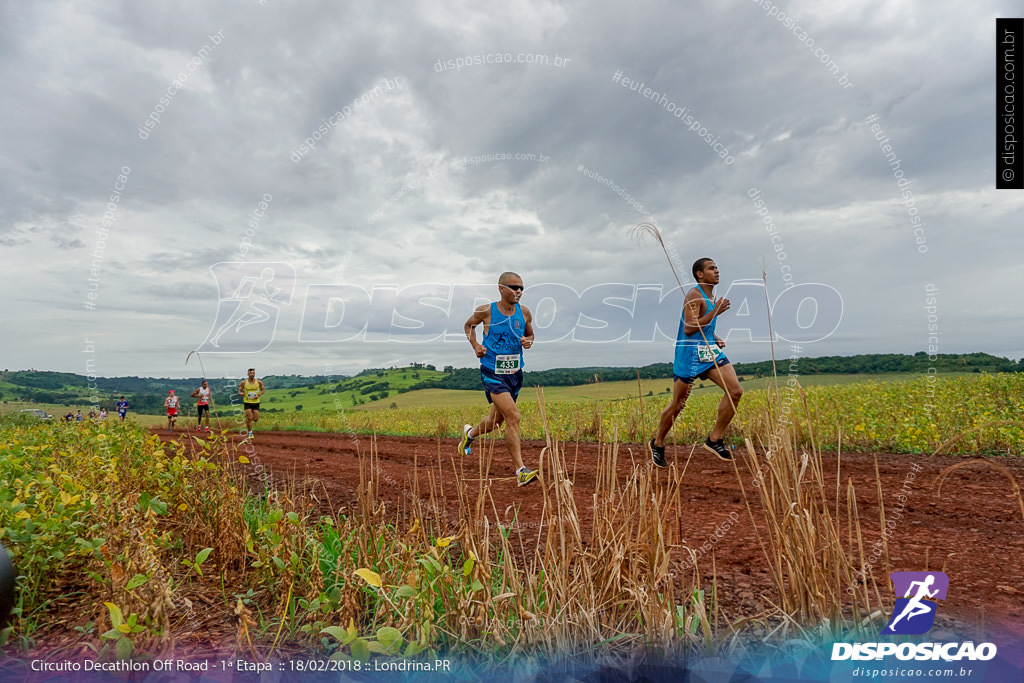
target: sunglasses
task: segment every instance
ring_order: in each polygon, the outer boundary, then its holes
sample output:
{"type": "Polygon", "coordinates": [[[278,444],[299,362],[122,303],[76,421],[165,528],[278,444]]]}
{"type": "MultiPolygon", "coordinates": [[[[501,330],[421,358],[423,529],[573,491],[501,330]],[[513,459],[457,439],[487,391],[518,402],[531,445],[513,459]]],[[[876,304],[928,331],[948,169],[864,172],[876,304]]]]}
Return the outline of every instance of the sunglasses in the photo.
{"type": "Polygon", "coordinates": [[[523,291],[524,287],[521,285],[500,285],[514,291],[523,291]]]}

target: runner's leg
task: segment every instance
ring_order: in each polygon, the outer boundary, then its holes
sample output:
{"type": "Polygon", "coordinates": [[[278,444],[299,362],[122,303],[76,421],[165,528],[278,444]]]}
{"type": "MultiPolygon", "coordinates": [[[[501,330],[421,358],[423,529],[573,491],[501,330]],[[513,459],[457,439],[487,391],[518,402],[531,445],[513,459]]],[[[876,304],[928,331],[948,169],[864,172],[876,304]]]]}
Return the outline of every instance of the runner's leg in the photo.
{"type": "Polygon", "coordinates": [[[471,430],[470,434],[471,438],[475,439],[500,427],[504,421],[504,417],[496,405],[492,404],[489,413],[482,419],[478,425],[471,430]]]}
{"type": "Polygon", "coordinates": [[[734,367],[730,364],[710,369],[707,378],[723,389],[724,395],[719,404],[717,418],[714,426],[709,435],[710,441],[717,441],[722,438],[725,430],[734,416],[744,390],[740,385],[734,367]]]}
{"type": "Polygon", "coordinates": [[[675,420],[684,407],[693,385],[677,379],[673,381],[673,391],[671,401],[662,412],[656,434],[654,440],[655,445],[659,447],[663,447],[667,436],[673,425],[675,420]]]}
{"type": "Polygon", "coordinates": [[[521,448],[519,428],[520,422],[520,412],[511,394],[506,392],[491,394],[493,408],[499,411],[505,425],[505,440],[506,448],[512,460],[514,468],[517,472],[524,466],[521,454],[521,448]]]}

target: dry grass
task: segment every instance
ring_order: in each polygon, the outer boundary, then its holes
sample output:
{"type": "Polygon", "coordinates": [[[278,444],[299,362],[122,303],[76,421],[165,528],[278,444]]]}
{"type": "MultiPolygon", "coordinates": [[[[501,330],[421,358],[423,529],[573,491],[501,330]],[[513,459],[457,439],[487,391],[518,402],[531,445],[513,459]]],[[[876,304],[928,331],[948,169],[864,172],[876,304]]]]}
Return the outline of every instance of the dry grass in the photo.
{"type": "MultiPolygon", "coordinates": [[[[772,393],[767,406],[775,421],[747,438],[736,469],[751,523],[756,530],[774,586],[761,615],[730,621],[718,614],[712,554],[698,567],[699,554],[685,543],[679,521],[686,470],[655,471],[646,463],[622,467],[618,427],[593,419],[598,453],[595,492],[584,501],[573,492],[573,462],[539,391],[537,405],[546,440],[539,462],[543,502],[539,524],[501,523],[512,511],[498,509],[491,491],[491,469],[497,440],[483,440],[478,451],[480,477],[467,478],[462,459],[440,457],[417,465],[398,505],[385,506],[379,491],[397,488],[380,465],[375,438],[361,441],[358,504],[344,515],[321,516],[316,503],[322,492],[278,480],[268,490],[248,484],[241,465],[215,463],[240,456],[226,441],[214,441],[189,458],[210,458],[199,467],[174,466],[184,480],[163,477],[160,492],[166,512],[140,504],[139,495],[110,495],[96,515],[113,520],[106,543],[91,563],[94,590],[80,604],[104,624],[104,601],[137,616],[146,629],[130,636],[136,649],[163,652],[205,627],[194,614],[218,611],[233,639],[231,647],[260,660],[277,651],[313,650],[341,657],[451,652],[489,661],[600,650],[620,654],[652,649],[663,652],[735,650],[751,636],[812,639],[857,628],[875,615],[884,602],[868,568],[853,484],[824,471],[811,415],[804,398],[790,425],[783,420],[782,397],[772,393]],[[198,573],[187,565],[205,548],[213,548],[198,573]],[[212,597],[216,608],[191,607],[212,597]],[[145,583],[128,588],[135,575],[144,575],[145,583]],[[749,488],[747,467],[760,485],[749,488]],[[131,520],[131,529],[115,527],[119,520],[131,520]],[[586,516],[594,520],[587,532],[580,520],[586,516]]],[[[149,439],[133,460],[107,455],[106,466],[118,476],[117,492],[148,486],[133,470],[136,462],[180,463],[184,453],[168,454],[149,439]]]]}
{"type": "Polygon", "coordinates": [[[712,642],[713,631],[704,601],[692,599],[695,578],[670,551],[681,546],[672,506],[678,503],[678,482],[667,487],[639,467],[622,483],[617,476],[618,444],[603,447],[598,459],[598,488],[590,502],[596,521],[590,534],[582,532],[580,511],[572,490],[571,469],[562,443],[550,438],[539,459],[544,501],[539,525],[497,524],[502,517],[491,494],[489,472],[496,442],[487,440],[478,451],[482,476],[471,480],[461,476],[461,463],[452,459],[444,466],[451,471],[430,476],[430,491],[423,496],[415,492],[389,522],[380,518],[380,509],[372,506],[380,475],[373,447],[362,459],[359,518],[377,520],[372,529],[405,526],[417,530],[408,554],[403,559],[374,557],[368,547],[360,546],[359,553],[365,566],[381,573],[383,589],[366,589],[387,595],[389,585],[410,587],[376,603],[377,613],[362,620],[405,627],[427,613],[432,621],[431,636],[447,647],[465,648],[482,655],[529,653],[537,655],[584,651],[604,646],[620,649],[654,646],[665,650],[712,642]],[[449,562],[452,574],[421,572],[423,555],[449,562]],[[440,501],[446,496],[458,499],[458,517],[447,519],[440,501]],[[411,596],[404,604],[397,595],[411,596]]]}
{"type": "MultiPolygon", "coordinates": [[[[805,635],[812,626],[822,635],[827,632],[840,633],[875,613],[882,600],[871,573],[866,570],[865,548],[853,482],[847,481],[844,506],[841,484],[841,448],[838,455],[834,490],[827,487],[821,452],[816,446],[813,425],[805,396],[801,390],[800,408],[787,417],[782,410],[782,393],[769,393],[769,412],[775,416],[776,424],[770,434],[759,433],[760,451],[746,438],[745,459],[754,475],[754,492],[743,492],[754,529],[765,528],[765,536],[758,536],[778,595],[777,614],[783,621],[781,631],[785,634],[792,630],[805,635]]],[[[876,482],[879,502],[883,500],[876,462],[876,482]]],[[[880,505],[880,528],[885,529],[884,506],[880,505]]],[[[888,549],[882,555],[888,565],[888,549]]]]}

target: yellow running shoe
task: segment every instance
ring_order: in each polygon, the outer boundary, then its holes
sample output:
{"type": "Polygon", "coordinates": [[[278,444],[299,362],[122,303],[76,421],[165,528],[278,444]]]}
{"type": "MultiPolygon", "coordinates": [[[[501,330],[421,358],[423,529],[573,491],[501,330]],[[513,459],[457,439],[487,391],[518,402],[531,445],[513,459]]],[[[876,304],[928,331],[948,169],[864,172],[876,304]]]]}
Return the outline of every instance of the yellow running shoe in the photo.
{"type": "Polygon", "coordinates": [[[460,443],[458,447],[458,455],[467,456],[471,455],[471,446],[473,439],[469,435],[473,427],[466,423],[463,428],[463,435],[460,443]]]}
{"type": "Polygon", "coordinates": [[[518,486],[521,487],[530,483],[537,479],[538,472],[534,470],[530,470],[524,466],[517,471],[516,475],[518,486]]]}

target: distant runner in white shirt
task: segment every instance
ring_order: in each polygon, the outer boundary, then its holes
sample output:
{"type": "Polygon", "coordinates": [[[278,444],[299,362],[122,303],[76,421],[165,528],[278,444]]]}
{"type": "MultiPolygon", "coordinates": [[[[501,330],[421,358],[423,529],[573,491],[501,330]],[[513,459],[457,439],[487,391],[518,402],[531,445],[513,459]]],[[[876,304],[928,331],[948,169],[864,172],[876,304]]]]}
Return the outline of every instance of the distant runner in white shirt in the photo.
{"type": "Polygon", "coordinates": [[[167,409],[168,429],[172,433],[177,419],[179,400],[175,395],[174,389],[168,391],[169,394],[164,403],[164,407],[167,409]]]}
{"type": "Polygon", "coordinates": [[[202,431],[209,432],[209,421],[210,407],[212,403],[212,393],[207,381],[203,380],[201,386],[193,392],[190,396],[197,399],[197,426],[196,431],[202,431]],[[205,430],[202,424],[204,416],[206,421],[205,430]]]}

